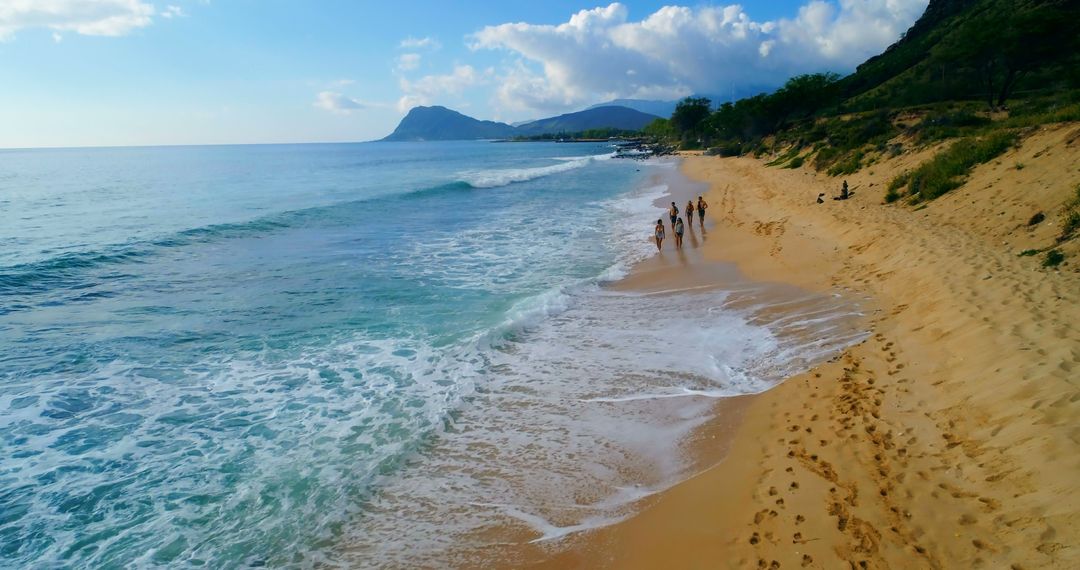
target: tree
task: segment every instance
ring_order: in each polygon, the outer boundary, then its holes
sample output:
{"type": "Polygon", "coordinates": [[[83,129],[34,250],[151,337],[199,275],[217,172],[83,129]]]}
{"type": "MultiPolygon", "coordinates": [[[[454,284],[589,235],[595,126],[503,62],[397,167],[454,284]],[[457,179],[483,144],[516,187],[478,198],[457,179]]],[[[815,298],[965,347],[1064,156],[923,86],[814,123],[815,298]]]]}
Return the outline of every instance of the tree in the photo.
{"type": "Polygon", "coordinates": [[[800,75],[789,79],[784,86],[772,94],[769,98],[775,113],[774,119],[778,122],[777,128],[787,121],[810,116],[837,102],[838,96],[837,84],[841,77],[835,73],[818,73],[800,75]]]}
{"type": "Polygon", "coordinates": [[[1045,7],[1016,15],[1001,35],[999,42],[1000,50],[999,58],[1003,76],[997,94],[997,106],[1003,107],[1018,79],[1025,74],[1053,60],[1059,53],[1074,53],[1080,46],[1077,18],[1080,18],[1080,10],[1075,9],[1069,10],[1045,7]]]}
{"type": "Polygon", "coordinates": [[[678,103],[672,116],[670,122],[675,131],[684,141],[696,142],[703,133],[703,127],[711,112],[711,102],[708,98],[700,97],[687,97],[678,103]]]}
{"type": "Polygon", "coordinates": [[[950,42],[940,48],[938,56],[953,65],[974,70],[988,106],[992,108],[1003,106],[1010,97],[1018,80],[1031,71],[1060,60],[1061,54],[1075,53],[1080,47],[1075,21],[1080,17],[1077,8],[1061,8],[1047,3],[1015,11],[1011,6],[996,10],[988,9],[970,18],[953,35],[950,42]]]}
{"type": "Polygon", "coordinates": [[[642,131],[645,135],[659,139],[673,138],[676,135],[670,121],[667,119],[657,118],[645,126],[642,131]]]}

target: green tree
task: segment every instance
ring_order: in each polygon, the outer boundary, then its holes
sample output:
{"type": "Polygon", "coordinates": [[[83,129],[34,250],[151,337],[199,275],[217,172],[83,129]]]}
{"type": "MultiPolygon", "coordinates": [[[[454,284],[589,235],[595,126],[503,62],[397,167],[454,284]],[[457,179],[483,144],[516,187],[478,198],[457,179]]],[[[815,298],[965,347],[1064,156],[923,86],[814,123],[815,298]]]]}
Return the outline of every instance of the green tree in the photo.
{"type": "Polygon", "coordinates": [[[667,139],[674,138],[676,134],[670,120],[668,119],[659,118],[654,120],[645,126],[642,131],[645,135],[659,139],[667,139]]]}
{"type": "Polygon", "coordinates": [[[670,122],[677,135],[686,143],[696,143],[704,133],[704,128],[711,112],[711,102],[708,98],[700,97],[687,97],[678,103],[672,116],[670,122]]]}
{"type": "Polygon", "coordinates": [[[1060,60],[1062,54],[1075,53],[1080,47],[1080,38],[1076,23],[1080,17],[1080,10],[1074,7],[1065,7],[1067,3],[1044,2],[1019,8],[1011,6],[987,8],[963,22],[949,40],[936,50],[936,59],[956,67],[973,71],[988,106],[992,108],[1003,106],[1010,98],[1018,80],[1030,72],[1060,60]]]}

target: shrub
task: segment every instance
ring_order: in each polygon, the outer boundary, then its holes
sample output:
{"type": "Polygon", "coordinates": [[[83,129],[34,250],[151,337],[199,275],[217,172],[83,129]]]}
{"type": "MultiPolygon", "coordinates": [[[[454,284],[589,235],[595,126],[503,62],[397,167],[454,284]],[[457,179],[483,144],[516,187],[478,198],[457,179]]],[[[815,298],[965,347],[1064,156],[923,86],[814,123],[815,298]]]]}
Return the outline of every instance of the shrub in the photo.
{"type": "Polygon", "coordinates": [[[1064,241],[1072,237],[1073,234],[1080,229],[1080,184],[1075,188],[1075,196],[1070,202],[1066,204],[1064,212],[1062,216],[1062,230],[1057,241],[1064,241]]]}
{"type": "Polygon", "coordinates": [[[1063,222],[1062,235],[1061,233],[1062,241],[1069,239],[1076,230],[1080,228],[1080,211],[1070,211],[1065,216],[1063,222]]]}
{"type": "Polygon", "coordinates": [[[912,173],[908,171],[894,177],[888,184],[885,196],[886,203],[891,203],[897,201],[901,196],[899,190],[908,184],[912,173]]]}
{"type": "Polygon", "coordinates": [[[864,153],[860,150],[847,155],[828,169],[827,174],[831,176],[835,176],[851,174],[859,170],[864,153]]]}
{"type": "Polygon", "coordinates": [[[823,170],[832,164],[840,154],[840,150],[835,147],[829,146],[825,146],[818,151],[814,160],[814,166],[816,170],[823,170]]]}
{"type": "Polygon", "coordinates": [[[1029,250],[1025,250],[1018,254],[1018,256],[1023,257],[1033,256],[1038,254],[1042,250],[1034,249],[1027,249],[1029,250]]]}
{"type": "Polygon", "coordinates": [[[917,142],[924,144],[946,139],[958,137],[971,132],[977,128],[990,124],[990,119],[976,115],[969,110],[962,110],[940,112],[928,115],[918,124],[909,131],[913,134],[917,142]]]}
{"type": "Polygon", "coordinates": [[[742,146],[740,143],[733,141],[725,141],[709,149],[709,154],[724,157],[728,157],[739,156],[742,151],[742,146]]]}
{"type": "Polygon", "coordinates": [[[1056,267],[1064,261],[1064,254],[1055,249],[1048,251],[1042,263],[1042,267],[1056,267]]]}
{"type": "Polygon", "coordinates": [[[981,139],[965,138],[954,143],[947,149],[922,164],[912,173],[907,183],[908,193],[914,201],[934,199],[962,185],[970,171],[975,165],[987,162],[1000,155],[1016,142],[1016,134],[1011,131],[994,131],[981,139]]]}
{"type": "Polygon", "coordinates": [[[793,146],[774,160],[766,164],[766,166],[779,166],[784,164],[796,157],[797,157],[800,151],[799,147],[793,146]]]}
{"type": "Polygon", "coordinates": [[[804,156],[799,155],[792,159],[786,167],[792,169],[799,168],[804,165],[805,160],[804,156]]]}

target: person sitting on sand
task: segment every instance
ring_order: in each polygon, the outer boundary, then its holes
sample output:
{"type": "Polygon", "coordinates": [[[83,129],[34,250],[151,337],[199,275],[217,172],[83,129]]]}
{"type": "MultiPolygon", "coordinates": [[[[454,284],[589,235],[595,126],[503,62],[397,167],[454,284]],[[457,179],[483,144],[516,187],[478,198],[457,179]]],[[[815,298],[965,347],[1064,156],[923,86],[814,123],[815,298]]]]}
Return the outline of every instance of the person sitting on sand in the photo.
{"type": "Polygon", "coordinates": [[[841,192],[839,196],[832,197],[835,200],[846,200],[853,196],[853,192],[850,192],[846,181],[847,180],[843,181],[841,192]]]}
{"type": "Polygon", "coordinates": [[[694,212],[694,206],[693,201],[689,199],[685,210],[687,219],[686,220],[688,226],[692,229],[692,225],[694,212]]]}
{"type": "Polygon", "coordinates": [[[680,216],[674,224],[674,229],[676,244],[677,249],[681,249],[683,241],[684,225],[683,220],[680,216]]]}
{"type": "Polygon", "coordinates": [[[819,193],[816,202],[819,204],[824,203],[824,198],[826,194],[824,193],[819,193]]]}
{"type": "Polygon", "coordinates": [[[705,211],[707,209],[708,205],[701,195],[700,197],[699,195],[697,203],[697,208],[700,226],[703,230],[705,211]]]}
{"type": "Polygon", "coordinates": [[[669,209],[669,216],[671,225],[673,229],[677,218],[678,218],[679,210],[675,202],[671,202],[671,205],[669,209]]]}
{"type": "Polygon", "coordinates": [[[661,219],[658,219],[654,229],[654,235],[657,247],[659,252],[661,250],[662,242],[665,236],[665,229],[661,219]]]}

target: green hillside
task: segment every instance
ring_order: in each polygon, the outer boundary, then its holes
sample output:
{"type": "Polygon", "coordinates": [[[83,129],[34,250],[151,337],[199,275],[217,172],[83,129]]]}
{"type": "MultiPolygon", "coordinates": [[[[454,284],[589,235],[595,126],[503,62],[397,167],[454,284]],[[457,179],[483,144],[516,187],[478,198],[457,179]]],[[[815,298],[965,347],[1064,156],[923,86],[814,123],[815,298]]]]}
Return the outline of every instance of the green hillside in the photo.
{"type": "Polygon", "coordinates": [[[654,136],[678,140],[684,148],[711,147],[717,155],[775,152],[784,153],[776,166],[798,166],[810,160],[817,169],[837,175],[853,172],[882,154],[902,152],[893,141],[905,133],[908,141],[923,145],[950,139],[972,138],[967,147],[998,130],[1020,128],[1050,122],[1080,119],[1080,3],[1075,0],[931,0],[924,14],[903,37],[883,53],[864,62],[852,75],[817,74],[794,77],[777,91],[726,103],[713,112],[707,99],[687,99],[680,103],[670,119],[652,122],[645,130],[654,136]]]}

